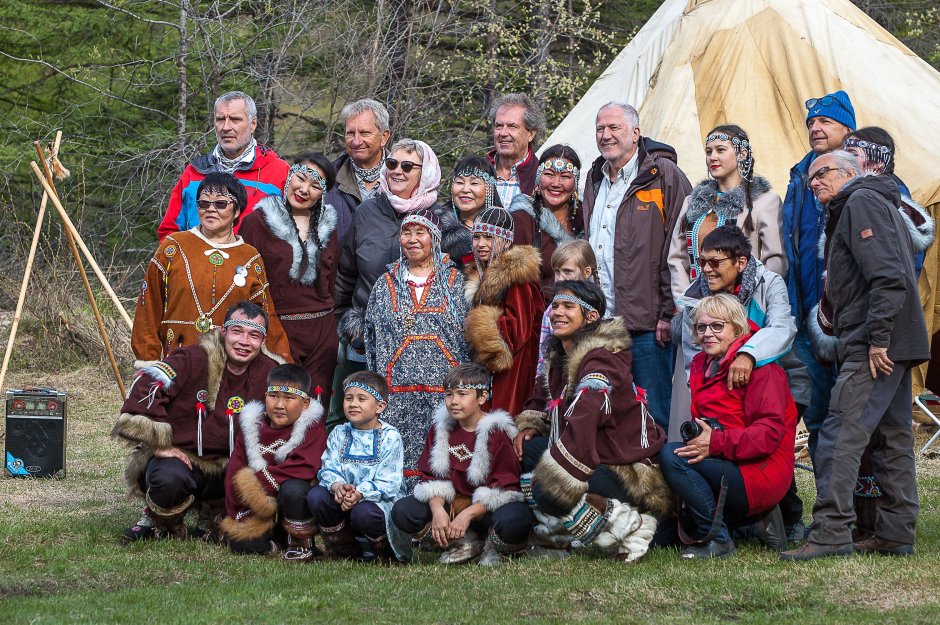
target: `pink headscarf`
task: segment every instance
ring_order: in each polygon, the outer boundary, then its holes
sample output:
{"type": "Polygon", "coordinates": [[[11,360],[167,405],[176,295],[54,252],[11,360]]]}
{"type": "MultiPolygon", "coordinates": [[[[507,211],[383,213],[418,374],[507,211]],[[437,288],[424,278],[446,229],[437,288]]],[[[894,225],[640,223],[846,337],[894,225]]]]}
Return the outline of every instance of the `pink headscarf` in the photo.
{"type": "Polygon", "coordinates": [[[421,176],[418,186],[410,199],[403,199],[393,194],[388,187],[387,178],[388,171],[383,161],[379,178],[380,188],[389,201],[396,212],[400,214],[409,213],[417,210],[431,207],[436,202],[438,194],[437,190],[441,180],[441,171],[437,157],[428,144],[418,140],[411,140],[420,148],[423,153],[421,176]]]}

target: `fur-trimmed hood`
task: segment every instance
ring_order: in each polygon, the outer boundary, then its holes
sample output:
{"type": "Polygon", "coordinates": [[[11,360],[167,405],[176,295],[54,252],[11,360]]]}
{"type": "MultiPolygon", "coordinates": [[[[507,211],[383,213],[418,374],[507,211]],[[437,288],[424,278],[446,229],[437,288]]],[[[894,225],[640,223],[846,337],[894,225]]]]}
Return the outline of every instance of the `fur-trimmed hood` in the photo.
{"type": "Polygon", "coordinates": [[[330,204],[323,203],[318,220],[314,220],[311,213],[311,224],[316,223],[316,238],[311,231],[306,241],[301,241],[298,229],[283,200],[279,197],[267,196],[258,202],[254,210],[261,214],[266,225],[273,235],[289,244],[293,251],[293,259],[289,273],[290,279],[305,285],[311,285],[315,283],[318,275],[319,257],[336,228],[338,220],[337,210],[330,204]]]}
{"type": "MultiPolygon", "coordinates": [[[[264,459],[260,443],[259,433],[265,414],[265,408],[263,403],[259,401],[251,401],[243,408],[239,416],[239,420],[244,441],[248,465],[256,472],[265,469],[269,463],[264,459]]],[[[304,441],[309,428],[321,420],[324,410],[321,404],[314,399],[291,427],[291,434],[287,441],[274,452],[274,461],[279,464],[285,460],[288,455],[304,441]]]]}
{"type": "MultiPolygon", "coordinates": [[[[551,210],[543,208],[537,221],[539,230],[547,234],[558,244],[560,244],[573,238],[565,229],[555,216],[551,210]]],[[[513,199],[508,210],[510,213],[517,212],[523,212],[527,214],[534,220],[536,220],[533,197],[523,194],[518,194],[513,199]]]]}
{"type": "MultiPolygon", "coordinates": [[[[596,349],[604,349],[612,353],[617,353],[631,348],[632,339],[624,321],[620,316],[608,319],[603,319],[578,331],[573,337],[573,349],[566,355],[559,339],[552,337],[547,348],[544,371],[544,382],[548,384],[551,369],[561,365],[563,361],[566,368],[566,378],[569,384],[578,380],[578,373],[582,361],[589,352],[596,349]]],[[[573,386],[570,391],[575,392],[573,386]]]]}
{"type": "Polygon", "coordinates": [[[497,257],[486,270],[486,279],[481,282],[480,275],[475,264],[468,265],[465,270],[465,283],[464,292],[466,300],[473,306],[482,304],[487,305],[502,306],[507,291],[515,284],[540,283],[541,259],[539,252],[529,244],[510,247],[497,257]]]}
{"type": "MultiPolygon", "coordinates": [[[[717,181],[707,178],[694,187],[690,195],[686,218],[688,224],[693,224],[702,216],[712,211],[728,219],[734,219],[746,209],[746,200],[744,186],[740,186],[719,196],[718,191],[717,181]]],[[[771,185],[766,179],[760,176],[755,176],[751,184],[752,200],[762,194],[770,191],[771,185]]]]}
{"type": "Polygon", "coordinates": [[[902,194],[899,211],[910,233],[915,252],[925,251],[932,243],[935,235],[935,222],[925,207],[909,196],[902,194]]]}
{"type": "MultiPolygon", "coordinates": [[[[473,454],[467,473],[467,481],[474,486],[481,486],[485,484],[490,473],[491,463],[489,448],[490,433],[501,430],[512,440],[518,432],[512,418],[506,411],[496,410],[485,415],[477,425],[473,454]]],[[[430,463],[433,474],[442,479],[449,479],[450,469],[449,435],[458,424],[449,414],[442,402],[433,415],[434,442],[430,454],[430,463]]]]}

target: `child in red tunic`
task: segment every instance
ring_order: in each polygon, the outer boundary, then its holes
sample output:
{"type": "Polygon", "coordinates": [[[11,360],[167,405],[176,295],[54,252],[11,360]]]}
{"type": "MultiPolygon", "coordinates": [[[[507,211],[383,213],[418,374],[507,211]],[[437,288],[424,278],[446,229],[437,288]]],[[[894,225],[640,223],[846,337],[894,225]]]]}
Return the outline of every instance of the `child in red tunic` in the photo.
{"type": "Polygon", "coordinates": [[[301,366],[290,364],[277,366],[269,375],[264,407],[260,402],[252,402],[245,406],[239,417],[241,430],[226,471],[225,492],[227,517],[222,521],[220,528],[231,549],[241,553],[264,553],[276,550],[281,538],[286,534],[285,560],[308,561],[318,555],[312,541],[317,528],[306,502],[307,493],[315,482],[326,440],[322,405],[309,397],[310,376],[301,366]],[[279,518],[282,522],[279,529],[276,523],[279,518]]]}
{"type": "Polygon", "coordinates": [[[483,412],[482,408],[489,396],[490,374],[482,366],[470,363],[461,365],[451,370],[444,379],[445,402],[436,412],[418,466],[422,476],[412,495],[399,500],[392,509],[392,520],[402,532],[413,535],[427,533],[428,527],[435,544],[448,549],[441,557],[441,563],[456,563],[469,561],[482,553],[480,564],[492,566],[525,549],[530,528],[534,519],[522,496],[519,483],[520,467],[512,446],[512,440],[517,432],[511,417],[505,411],[483,412]]]}

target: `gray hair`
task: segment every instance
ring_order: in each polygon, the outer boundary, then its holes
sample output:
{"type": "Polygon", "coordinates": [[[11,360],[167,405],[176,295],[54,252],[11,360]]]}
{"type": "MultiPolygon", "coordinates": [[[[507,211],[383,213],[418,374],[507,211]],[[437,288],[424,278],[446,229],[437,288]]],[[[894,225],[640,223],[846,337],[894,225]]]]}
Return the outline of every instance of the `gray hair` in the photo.
{"type": "Polygon", "coordinates": [[[251,96],[241,91],[236,90],[222,94],[215,101],[214,108],[218,108],[219,104],[239,99],[243,100],[247,116],[249,122],[257,118],[257,107],[255,102],[251,96]]]}
{"type": "Polygon", "coordinates": [[[388,132],[390,125],[390,118],[387,109],[379,102],[373,99],[365,98],[346,104],[341,111],[340,115],[343,121],[344,125],[348,122],[350,118],[355,117],[367,111],[372,113],[377,127],[380,133],[388,132]]]}
{"type": "Polygon", "coordinates": [[[528,95],[521,93],[509,93],[496,98],[490,107],[488,113],[491,123],[495,123],[495,118],[500,109],[509,106],[516,106],[524,108],[524,114],[523,118],[526,129],[535,132],[531,145],[538,146],[545,132],[546,124],[546,117],[542,111],[528,95]]]}
{"type": "Polygon", "coordinates": [[[863,175],[863,171],[855,154],[853,154],[845,150],[839,149],[830,153],[833,157],[835,166],[842,171],[849,171],[853,172],[855,176],[859,176],[863,175]]]}
{"type": "Polygon", "coordinates": [[[609,108],[617,108],[621,110],[627,124],[632,128],[638,128],[640,122],[638,112],[632,105],[619,101],[611,101],[599,107],[598,114],[602,111],[609,108]]]}
{"type": "Polygon", "coordinates": [[[395,142],[389,151],[389,154],[393,154],[400,149],[410,153],[416,154],[420,158],[422,165],[425,157],[424,151],[420,145],[414,140],[406,138],[404,138],[395,142]]]}

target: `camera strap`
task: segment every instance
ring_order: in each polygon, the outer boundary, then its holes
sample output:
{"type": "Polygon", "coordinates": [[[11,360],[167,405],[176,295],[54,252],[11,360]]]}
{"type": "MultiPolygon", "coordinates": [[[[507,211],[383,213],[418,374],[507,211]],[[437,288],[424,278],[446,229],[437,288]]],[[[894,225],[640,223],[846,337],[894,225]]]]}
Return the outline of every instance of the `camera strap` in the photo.
{"type": "Polygon", "coordinates": [[[723,464],[723,472],[714,514],[711,525],[707,533],[701,539],[695,539],[688,536],[683,527],[681,514],[677,525],[679,537],[683,544],[687,545],[698,544],[704,544],[714,539],[720,531],[723,521],[723,515],[728,487],[728,461],[723,464]]]}

